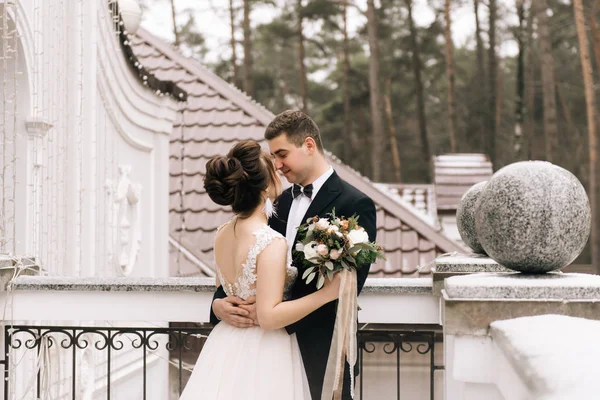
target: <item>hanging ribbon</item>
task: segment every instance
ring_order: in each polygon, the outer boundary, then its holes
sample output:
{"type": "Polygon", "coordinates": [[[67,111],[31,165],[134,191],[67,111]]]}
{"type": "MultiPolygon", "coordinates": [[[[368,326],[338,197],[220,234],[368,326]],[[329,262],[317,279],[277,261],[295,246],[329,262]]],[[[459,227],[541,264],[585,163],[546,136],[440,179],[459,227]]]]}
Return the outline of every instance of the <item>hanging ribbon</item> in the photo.
{"type": "Polygon", "coordinates": [[[341,279],[335,324],[324,380],[321,398],[323,400],[337,400],[341,399],[343,386],[345,361],[349,363],[351,382],[350,387],[352,399],[354,396],[354,368],[357,358],[357,345],[356,341],[358,308],[357,297],[357,277],[356,270],[345,270],[340,271],[341,279]]]}

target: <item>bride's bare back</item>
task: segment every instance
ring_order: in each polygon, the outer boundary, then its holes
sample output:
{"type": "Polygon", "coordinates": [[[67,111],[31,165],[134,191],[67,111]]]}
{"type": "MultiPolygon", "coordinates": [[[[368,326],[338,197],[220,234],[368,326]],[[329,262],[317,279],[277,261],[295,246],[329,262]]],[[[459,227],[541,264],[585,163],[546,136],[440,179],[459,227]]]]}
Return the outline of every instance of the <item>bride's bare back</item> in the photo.
{"type": "Polygon", "coordinates": [[[234,220],[225,225],[218,231],[215,242],[215,261],[217,265],[217,273],[219,280],[227,295],[239,297],[245,299],[256,295],[257,269],[258,258],[266,248],[271,255],[278,255],[278,261],[272,264],[272,268],[283,273],[282,279],[271,282],[272,289],[282,297],[285,288],[289,290],[297,274],[297,269],[286,266],[285,257],[287,249],[284,237],[263,223],[257,223],[251,220],[234,220]]]}

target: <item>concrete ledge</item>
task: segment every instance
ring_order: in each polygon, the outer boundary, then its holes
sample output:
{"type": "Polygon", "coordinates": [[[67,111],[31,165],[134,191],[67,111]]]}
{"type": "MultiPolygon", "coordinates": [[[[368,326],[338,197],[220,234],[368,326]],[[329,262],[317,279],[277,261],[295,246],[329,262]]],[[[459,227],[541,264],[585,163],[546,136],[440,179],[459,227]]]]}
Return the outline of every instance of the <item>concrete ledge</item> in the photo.
{"type": "Polygon", "coordinates": [[[600,347],[595,344],[600,333],[600,322],[557,315],[542,315],[533,317],[497,321],[491,324],[490,333],[498,347],[527,387],[534,399],[596,399],[600,390],[600,383],[595,374],[597,361],[600,357],[600,347]]]}
{"type": "Polygon", "coordinates": [[[204,292],[214,292],[215,288],[215,278],[179,278],[175,277],[171,278],[129,277],[93,278],[87,278],[56,276],[51,277],[45,276],[21,276],[14,280],[13,285],[13,290],[39,291],[98,291],[102,292],[109,291],[138,291],[142,292],[153,291],[181,291],[204,292]]]}
{"type": "Polygon", "coordinates": [[[462,276],[485,272],[488,273],[510,273],[515,272],[502,266],[495,261],[488,257],[474,254],[472,255],[451,255],[438,257],[435,261],[435,266],[433,270],[433,294],[441,298],[441,292],[444,287],[444,281],[449,278],[455,276],[462,276]]]}
{"type": "MultiPolygon", "coordinates": [[[[86,278],[55,276],[51,277],[43,276],[21,276],[13,281],[13,290],[72,291],[172,291],[215,292],[215,279],[206,277],[184,278],[171,277],[167,278],[124,277],[104,278],[86,278]]],[[[368,278],[361,293],[432,294],[432,278],[368,278]]]]}
{"type": "Polygon", "coordinates": [[[461,272],[465,273],[486,272],[515,272],[504,267],[489,257],[474,255],[470,256],[444,256],[438,257],[435,261],[435,272],[451,272],[456,273],[461,272]]]}
{"type": "Polygon", "coordinates": [[[584,274],[558,272],[535,275],[529,275],[515,272],[508,274],[497,273],[487,274],[478,274],[466,276],[448,278],[444,285],[445,291],[449,299],[495,299],[504,300],[508,299],[537,300],[547,299],[552,300],[600,300],[600,276],[584,274]]]}

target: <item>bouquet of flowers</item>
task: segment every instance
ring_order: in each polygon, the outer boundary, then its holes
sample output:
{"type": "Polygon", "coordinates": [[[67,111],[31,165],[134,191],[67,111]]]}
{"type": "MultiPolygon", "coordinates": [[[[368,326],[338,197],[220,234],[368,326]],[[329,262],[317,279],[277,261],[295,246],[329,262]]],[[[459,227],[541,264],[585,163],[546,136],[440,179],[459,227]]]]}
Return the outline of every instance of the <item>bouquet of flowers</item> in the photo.
{"type": "Polygon", "coordinates": [[[354,215],[350,218],[336,217],[334,208],[325,218],[311,217],[302,225],[298,229],[298,241],[292,251],[293,265],[306,268],[301,278],[308,284],[317,277],[317,290],[322,287],[326,276],[331,280],[335,273],[342,270],[355,270],[362,265],[374,263],[377,259],[385,259],[382,247],[376,243],[369,242],[368,234],[358,223],[358,217],[354,215]]]}

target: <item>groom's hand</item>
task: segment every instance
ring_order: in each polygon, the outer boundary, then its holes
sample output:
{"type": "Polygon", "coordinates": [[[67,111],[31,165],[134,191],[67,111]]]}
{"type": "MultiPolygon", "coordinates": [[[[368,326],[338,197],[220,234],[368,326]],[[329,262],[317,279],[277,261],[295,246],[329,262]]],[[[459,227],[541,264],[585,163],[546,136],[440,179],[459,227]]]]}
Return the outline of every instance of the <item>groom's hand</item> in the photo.
{"type": "Polygon", "coordinates": [[[225,298],[214,300],[212,304],[213,311],[218,319],[238,328],[254,327],[254,320],[250,317],[250,313],[239,306],[246,303],[244,300],[234,296],[229,296],[225,298]]]}
{"type": "Polygon", "coordinates": [[[253,297],[250,297],[245,301],[239,307],[245,310],[249,313],[247,317],[253,320],[255,325],[259,325],[256,309],[256,300],[255,296],[251,296],[253,297]]]}

